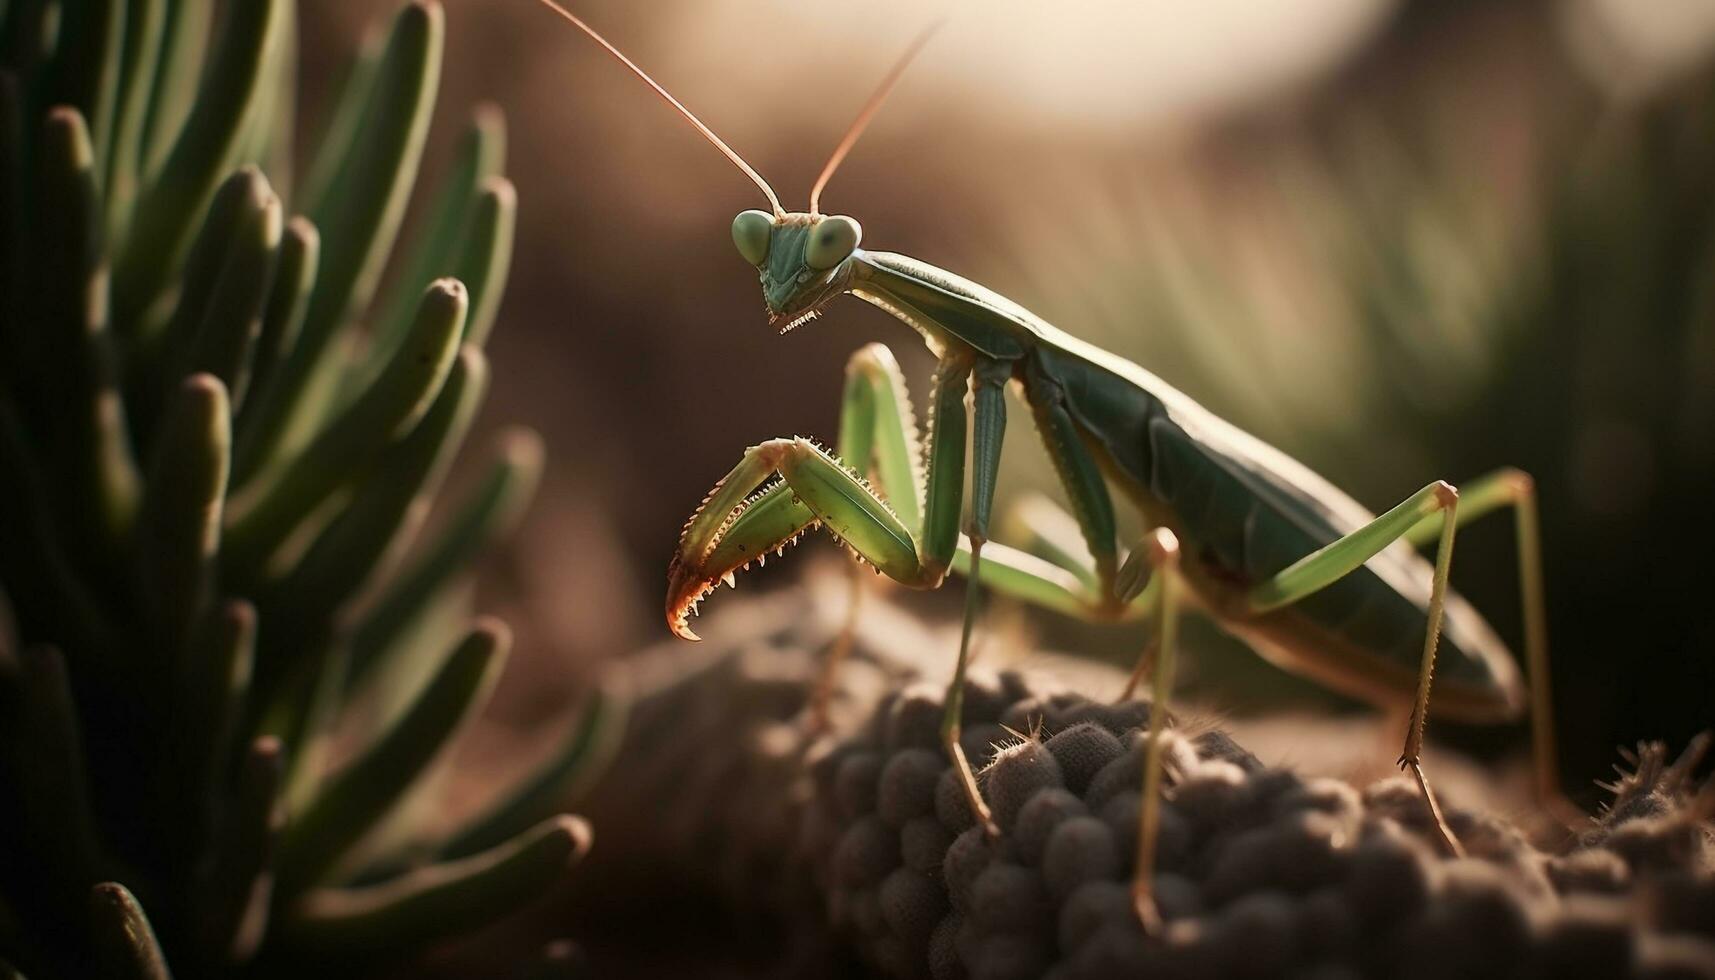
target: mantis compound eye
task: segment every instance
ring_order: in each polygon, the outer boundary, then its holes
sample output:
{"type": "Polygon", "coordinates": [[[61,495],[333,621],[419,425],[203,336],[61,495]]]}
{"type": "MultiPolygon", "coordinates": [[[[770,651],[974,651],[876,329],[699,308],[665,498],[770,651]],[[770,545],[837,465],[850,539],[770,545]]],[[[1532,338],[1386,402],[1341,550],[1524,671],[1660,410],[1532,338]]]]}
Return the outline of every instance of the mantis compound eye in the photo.
{"type": "Polygon", "coordinates": [[[757,210],[746,210],[737,215],[732,224],[732,237],[739,252],[744,259],[753,265],[760,267],[767,259],[773,222],[773,218],[768,213],[757,210]]]}
{"type": "Polygon", "coordinates": [[[847,216],[827,216],[812,227],[805,248],[805,263],[813,269],[824,270],[832,268],[851,255],[861,239],[861,228],[856,221],[847,216]]]}

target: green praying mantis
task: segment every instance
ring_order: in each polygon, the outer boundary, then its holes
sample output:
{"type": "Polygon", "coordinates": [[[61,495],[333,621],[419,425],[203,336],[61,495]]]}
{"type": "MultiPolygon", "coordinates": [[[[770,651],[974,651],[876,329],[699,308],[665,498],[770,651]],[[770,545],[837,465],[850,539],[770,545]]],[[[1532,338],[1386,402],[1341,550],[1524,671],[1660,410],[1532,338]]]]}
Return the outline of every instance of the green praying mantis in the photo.
{"type": "Polygon", "coordinates": [[[665,616],[674,634],[696,640],[687,619],[719,585],[820,525],[881,574],[912,589],[938,589],[952,570],[967,578],[963,628],[940,733],[973,812],[990,835],[998,833],[959,741],[962,689],[983,587],[1070,615],[1103,620],[1151,619],[1153,632],[1124,695],[1148,674],[1154,694],[1132,895],[1146,931],[1159,925],[1151,889],[1162,777],[1161,755],[1180,612],[1194,607],[1276,664],[1386,709],[1412,704],[1399,764],[1414,775],[1445,848],[1460,854],[1419,759],[1433,683],[1437,711],[1461,720],[1488,724],[1517,718],[1525,710],[1526,688],[1510,652],[1478,613],[1448,588],[1455,531],[1480,516],[1509,508],[1515,515],[1537,786],[1544,800],[1564,807],[1558,788],[1549,701],[1544,593],[1534,483],[1517,469],[1495,472],[1460,489],[1434,481],[1378,517],[1302,464],[1219,418],[1141,367],[1068,334],[982,285],[905,255],[864,249],[858,221],[819,211],[822,190],[934,28],[918,37],[862,109],[813,185],[807,212],[787,212],[768,183],[696,116],[588,25],[553,0],[539,0],[590,36],[658,93],[762,190],[772,210],[744,210],[732,223],[736,250],[759,274],[770,322],[784,333],[818,316],[835,297],[849,293],[882,309],[918,333],[937,359],[925,432],[919,433],[898,363],[880,343],[862,347],[848,364],[836,449],[800,437],[772,439],[749,448],[685,524],[669,569],[665,616]],[[988,540],[1011,385],[1028,405],[1067,498],[1072,520],[1035,520],[1024,548],[988,540]],[[1139,511],[1150,530],[1129,552],[1120,548],[1113,491],[1139,511]],[[1432,565],[1413,548],[1435,543],[1432,565]]]}

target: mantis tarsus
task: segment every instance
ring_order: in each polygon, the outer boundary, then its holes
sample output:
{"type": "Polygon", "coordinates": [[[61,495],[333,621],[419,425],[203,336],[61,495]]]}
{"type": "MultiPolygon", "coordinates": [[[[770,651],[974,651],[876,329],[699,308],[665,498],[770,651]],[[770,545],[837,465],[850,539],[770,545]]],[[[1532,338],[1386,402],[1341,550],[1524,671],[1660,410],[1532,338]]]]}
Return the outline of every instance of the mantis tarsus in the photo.
{"type": "Polygon", "coordinates": [[[1507,469],[1457,489],[1436,480],[1377,518],[1305,466],[1220,419],[1141,367],[1077,339],[981,285],[904,255],[862,249],[858,222],[818,210],[825,185],[933,28],[919,36],[861,111],[814,184],[807,212],[787,212],[765,180],[682,104],[592,29],[552,0],[539,0],[587,33],[654,89],[764,191],[772,211],[743,211],[732,224],[736,249],[759,272],[770,322],[785,332],[815,317],[836,296],[851,292],[915,329],[937,358],[925,438],[920,439],[900,370],[887,348],[873,343],[856,352],[848,367],[836,452],[797,436],[752,446],[686,523],[669,571],[666,617],[675,634],[694,640],[687,616],[723,581],[821,525],[880,573],[911,588],[934,589],[955,569],[969,581],[959,655],[947,695],[942,737],[981,824],[997,832],[958,740],[962,688],[981,586],[1074,615],[1105,619],[1153,616],[1154,699],[1133,896],[1146,929],[1157,922],[1150,888],[1161,774],[1160,749],[1181,605],[1195,606],[1279,665],[1380,706],[1413,705],[1399,764],[1414,774],[1447,849],[1460,852],[1421,767],[1420,753],[1434,670],[1437,709],[1462,720],[1490,722],[1516,718],[1524,709],[1524,687],[1510,653],[1481,617],[1447,587],[1455,530],[1476,517],[1507,507],[1515,511],[1539,793],[1559,801],[1547,688],[1546,630],[1534,489],[1528,475],[1507,469]],[[1028,550],[988,540],[1010,384],[1027,402],[1068,499],[1081,541],[1064,533],[1065,521],[1038,521],[1028,550]],[[1120,549],[1110,486],[1139,510],[1151,529],[1129,553],[1120,549]],[[1433,566],[1411,548],[1436,541],[1433,566]]]}

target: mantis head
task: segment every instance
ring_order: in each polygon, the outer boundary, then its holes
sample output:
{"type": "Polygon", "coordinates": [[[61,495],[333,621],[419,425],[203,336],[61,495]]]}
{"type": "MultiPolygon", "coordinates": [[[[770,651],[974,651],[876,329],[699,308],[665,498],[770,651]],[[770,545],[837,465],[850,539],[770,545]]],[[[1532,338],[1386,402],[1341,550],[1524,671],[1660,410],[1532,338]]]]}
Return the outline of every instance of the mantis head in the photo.
{"type": "Polygon", "coordinates": [[[829,158],[809,195],[809,212],[787,212],[765,179],[681,102],[597,32],[555,0],[539,1],[586,34],[652,89],[762,190],[772,211],[746,210],[733,219],[732,234],[739,253],[759,271],[771,326],[785,321],[779,332],[785,333],[815,316],[829,300],[847,290],[853,275],[853,261],[861,236],[861,226],[850,217],[820,214],[819,200],[826,185],[914,58],[944,22],[934,21],[919,34],[870,97],[829,158]]]}
{"type": "Polygon", "coordinates": [[[817,316],[821,308],[834,297],[848,289],[852,276],[852,260],[862,236],[861,225],[847,216],[797,212],[774,216],[761,210],[746,210],[733,219],[732,238],[741,256],[758,269],[771,326],[783,323],[779,328],[782,334],[817,316]]]}

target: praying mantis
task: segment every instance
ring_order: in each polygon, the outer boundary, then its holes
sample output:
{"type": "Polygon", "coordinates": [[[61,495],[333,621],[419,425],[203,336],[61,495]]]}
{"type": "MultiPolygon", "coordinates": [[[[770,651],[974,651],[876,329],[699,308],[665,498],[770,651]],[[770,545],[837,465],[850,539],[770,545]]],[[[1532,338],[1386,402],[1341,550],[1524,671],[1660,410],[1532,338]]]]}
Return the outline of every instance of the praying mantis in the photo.
{"type": "Polygon", "coordinates": [[[731,226],[736,249],[760,276],[769,322],[785,333],[818,316],[834,298],[847,293],[880,308],[917,332],[937,359],[925,432],[919,432],[898,364],[884,345],[867,344],[848,363],[836,446],[832,451],[804,437],[771,439],[749,448],[686,522],[669,566],[665,618],[675,635],[696,640],[687,619],[720,584],[822,526],[864,563],[903,586],[935,590],[955,570],[968,581],[958,655],[946,696],[941,738],[980,826],[999,834],[959,740],[963,688],[982,588],[1071,615],[1102,620],[1150,619],[1152,634],[1126,693],[1148,672],[1153,691],[1132,899],[1146,931],[1160,925],[1151,888],[1163,776],[1161,757],[1181,610],[1199,610],[1279,666],[1381,707],[1412,706],[1399,762],[1415,778],[1445,849],[1460,854],[1419,758],[1433,683],[1437,711],[1461,720],[1488,724],[1516,719],[1526,707],[1526,685],[1505,643],[1447,584],[1456,530],[1481,515],[1514,512],[1537,788],[1546,801],[1560,801],[1549,699],[1544,588],[1534,485],[1520,470],[1501,470],[1458,488],[1438,479],[1376,517],[1312,470],[1218,417],[1140,366],[1069,335],[993,290],[911,257],[865,249],[857,220],[819,211],[822,190],[934,29],[921,33],[858,114],[813,185],[807,212],[788,212],[760,174],[642,69],[556,0],[538,0],[591,37],[653,89],[762,190],[771,209],[740,212],[731,226]],[[1010,386],[1027,402],[1068,502],[1071,520],[1036,520],[1024,548],[989,540],[1010,386]],[[1152,528],[1128,552],[1119,546],[1114,491],[1152,528]],[[1413,548],[1435,543],[1433,564],[1413,548]]]}

